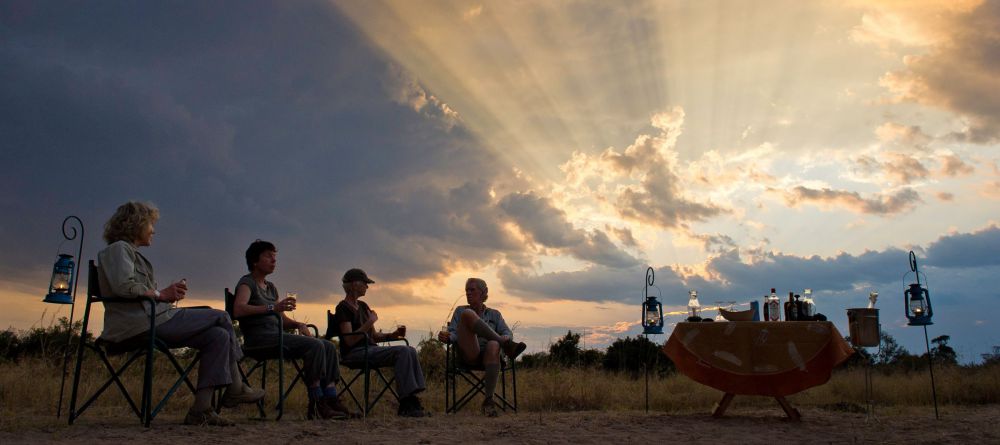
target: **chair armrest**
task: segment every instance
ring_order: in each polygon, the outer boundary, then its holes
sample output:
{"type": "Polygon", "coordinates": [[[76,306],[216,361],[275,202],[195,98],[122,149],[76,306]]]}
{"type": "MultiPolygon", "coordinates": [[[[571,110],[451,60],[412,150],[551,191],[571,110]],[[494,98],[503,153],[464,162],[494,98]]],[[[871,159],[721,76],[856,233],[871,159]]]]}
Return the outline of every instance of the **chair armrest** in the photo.
{"type": "Polygon", "coordinates": [[[318,332],[318,327],[314,324],[307,324],[307,328],[311,329],[313,333],[313,337],[320,338],[318,332]]]}

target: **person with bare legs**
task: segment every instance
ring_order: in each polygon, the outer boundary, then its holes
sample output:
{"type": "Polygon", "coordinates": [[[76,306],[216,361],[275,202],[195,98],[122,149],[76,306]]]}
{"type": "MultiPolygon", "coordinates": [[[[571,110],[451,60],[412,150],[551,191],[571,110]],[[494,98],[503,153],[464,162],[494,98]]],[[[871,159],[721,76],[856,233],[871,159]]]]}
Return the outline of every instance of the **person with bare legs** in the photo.
{"type": "Polygon", "coordinates": [[[500,370],[500,352],[503,351],[512,361],[527,348],[525,343],[513,341],[513,334],[499,310],[486,307],[485,303],[488,298],[488,288],[486,282],[479,278],[469,278],[464,286],[468,305],[457,307],[447,330],[439,333],[438,338],[441,342],[451,343],[457,346],[460,359],[467,365],[475,366],[482,365],[485,371],[484,386],[485,397],[481,407],[482,413],[490,417],[496,417],[497,411],[494,396],[500,370]]]}

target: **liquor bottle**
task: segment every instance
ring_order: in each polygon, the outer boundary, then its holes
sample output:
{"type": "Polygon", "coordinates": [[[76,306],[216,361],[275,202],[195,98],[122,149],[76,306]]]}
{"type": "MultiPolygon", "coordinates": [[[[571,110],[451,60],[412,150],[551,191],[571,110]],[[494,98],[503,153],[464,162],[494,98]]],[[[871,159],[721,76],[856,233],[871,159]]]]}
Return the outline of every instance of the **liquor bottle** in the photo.
{"type": "Polygon", "coordinates": [[[770,321],[769,310],[770,305],[769,304],[769,298],[767,294],[763,295],[762,308],[762,315],[761,320],[767,322],[765,321],[770,321]]]}
{"type": "Polygon", "coordinates": [[[779,299],[774,288],[772,288],[771,293],[768,299],[768,321],[780,321],[781,304],[779,299]]]}
{"type": "Polygon", "coordinates": [[[815,313],[815,307],[814,302],[812,298],[812,290],[809,288],[805,288],[803,294],[803,309],[804,313],[808,320],[813,320],[815,313]]]}
{"type": "Polygon", "coordinates": [[[797,315],[795,312],[795,304],[793,296],[793,292],[789,292],[788,301],[784,303],[784,316],[786,321],[794,321],[797,319],[797,315]]]}
{"type": "Polygon", "coordinates": [[[794,298],[793,307],[793,311],[795,315],[795,320],[798,321],[811,321],[805,314],[803,301],[801,301],[801,297],[799,294],[795,294],[794,298]]]}

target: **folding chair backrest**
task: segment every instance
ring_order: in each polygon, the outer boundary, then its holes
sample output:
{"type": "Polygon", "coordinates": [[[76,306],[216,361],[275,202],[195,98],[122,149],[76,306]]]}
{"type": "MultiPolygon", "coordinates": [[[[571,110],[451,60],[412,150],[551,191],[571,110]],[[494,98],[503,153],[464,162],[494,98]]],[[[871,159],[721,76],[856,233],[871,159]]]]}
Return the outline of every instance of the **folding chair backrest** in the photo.
{"type": "Polygon", "coordinates": [[[230,315],[231,319],[236,320],[234,313],[234,309],[235,295],[231,292],[230,292],[229,288],[225,288],[224,293],[225,311],[230,315]]]}
{"type": "Polygon", "coordinates": [[[326,333],[323,338],[330,340],[340,334],[339,326],[336,325],[334,321],[334,313],[327,309],[327,320],[328,320],[326,333]]]}

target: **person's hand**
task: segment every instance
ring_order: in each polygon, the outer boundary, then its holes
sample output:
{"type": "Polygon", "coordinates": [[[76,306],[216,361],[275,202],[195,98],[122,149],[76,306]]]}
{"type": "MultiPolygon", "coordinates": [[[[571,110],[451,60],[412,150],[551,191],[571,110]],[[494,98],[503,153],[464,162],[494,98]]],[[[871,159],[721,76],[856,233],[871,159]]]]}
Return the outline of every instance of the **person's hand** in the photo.
{"type": "Polygon", "coordinates": [[[300,335],[307,336],[312,336],[312,333],[308,327],[309,326],[305,323],[299,323],[297,327],[298,332],[300,335]]]}
{"type": "Polygon", "coordinates": [[[277,302],[275,306],[274,310],[279,312],[290,311],[294,311],[296,308],[296,300],[292,298],[285,298],[277,302]]]}
{"type": "Polygon", "coordinates": [[[172,284],[160,291],[160,301],[172,303],[176,302],[185,298],[187,288],[185,280],[181,280],[172,284]]]}
{"type": "Polygon", "coordinates": [[[450,342],[450,333],[447,331],[440,331],[438,334],[438,340],[442,342],[446,343],[450,342]]]}
{"type": "Polygon", "coordinates": [[[401,339],[405,338],[406,334],[406,326],[404,325],[399,325],[396,330],[392,334],[395,339],[401,339]]]}

